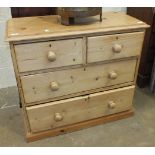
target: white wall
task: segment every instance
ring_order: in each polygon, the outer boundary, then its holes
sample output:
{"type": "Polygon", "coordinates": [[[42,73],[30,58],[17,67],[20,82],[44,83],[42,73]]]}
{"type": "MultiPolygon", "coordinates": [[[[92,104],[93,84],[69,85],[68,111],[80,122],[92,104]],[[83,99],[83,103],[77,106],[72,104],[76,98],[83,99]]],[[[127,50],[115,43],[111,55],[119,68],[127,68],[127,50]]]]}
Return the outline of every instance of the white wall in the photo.
{"type": "Polygon", "coordinates": [[[15,86],[16,84],[12,62],[10,54],[10,48],[7,42],[5,42],[5,33],[6,21],[10,18],[11,18],[10,8],[4,8],[6,7],[2,8],[1,6],[0,11],[0,88],[3,88],[11,86],[15,86]]]}
{"type": "Polygon", "coordinates": [[[102,8],[103,12],[114,11],[118,12],[122,12],[126,13],[126,7],[104,7],[102,8]]]}
{"type": "MultiPolygon", "coordinates": [[[[14,72],[11,58],[10,53],[10,49],[8,43],[7,44],[4,40],[5,36],[5,32],[6,22],[9,18],[11,18],[10,8],[0,8],[0,88],[4,88],[12,86],[16,86],[16,82],[14,72]]],[[[118,7],[114,7],[116,8],[109,7],[111,8],[103,8],[103,12],[111,11],[122,12],[126,12],[126,8],[118,7]]]]}

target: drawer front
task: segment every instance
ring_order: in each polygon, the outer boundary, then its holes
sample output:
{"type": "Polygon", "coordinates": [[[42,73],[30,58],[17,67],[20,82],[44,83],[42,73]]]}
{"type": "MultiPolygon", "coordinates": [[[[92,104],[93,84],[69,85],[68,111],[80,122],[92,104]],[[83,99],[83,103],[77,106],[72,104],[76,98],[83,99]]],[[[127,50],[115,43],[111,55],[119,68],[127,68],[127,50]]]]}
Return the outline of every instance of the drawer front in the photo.
{"type": "Polygon", "coordinates": [[[137,32],[135,33],[127,33],[123,34],[109,35],[92,37],[88,37],[87,56],[87,61],[88,63],[102,61],[115,59],[134,56],[140,55],[141,50],[144,36],[144,32],[137,32]]]}
{"type": "Polygon", "coordinates": [[[67,70],[58,71],[39,74],[26,76],[22,76],[21,78],[22,86],[24,94],[25,102],[28,103],[45,100],[66,95],[72,94],[84,91],[88,91],[94,89],[105,87],[117,84],[120,84],[133,81],[134,79],[135,70],[137,61],[136,59],[132,60],[128,60],[110,63],[91,66],[85,68],[79,68],[67,70]]]}
{"type": "Polygon", "coordinates": [[[23,44],[15,45],[15,49],[17,62],[18,66],[19,72],[23,72],[30,71],[45,69],[59,67],[73,65],[82,64],[82,48],[83,44],[82,39],[73,39],[69,40],[61,40],[57,41],[41,42],[37,43],[23,44]]]}
{"type": "Polygon", "coordinates": [[[38,105],[25,108],[27,109],[28,118],[30,123],[30,127],[32,132],[37,132],[45,130],[51,129],[62,126],[76,123],[100,117],[107,115],[116,113],[128,110],[132,108],[132,102],[134,91],[134,86],[129,86],[131,87],[127,87],[108,91],[93,94],[82,97],[78,97],[59,101],[49,103],[42,105],[38,105]]]}

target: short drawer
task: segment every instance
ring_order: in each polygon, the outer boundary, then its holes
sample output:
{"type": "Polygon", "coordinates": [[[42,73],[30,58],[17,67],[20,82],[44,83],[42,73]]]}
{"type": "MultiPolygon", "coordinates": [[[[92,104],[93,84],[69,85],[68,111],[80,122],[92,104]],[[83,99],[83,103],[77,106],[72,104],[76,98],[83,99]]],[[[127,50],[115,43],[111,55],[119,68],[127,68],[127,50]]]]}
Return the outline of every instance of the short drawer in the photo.
{"type": "Polygon", "coordinates": [[[81,38],[77,39],[61,40],[55,41],[41,42],[35,43],[31,43],[15,45],[15,49],[17,62],[19,71],[20,72],[32,71],[37,70],[52,68],[65,66],[82,64],[82,49],[83,43],[81,38]]]}
{"type": "Polygon", "coordinates": [[[32,75],[27,76],[23,76],[21,77],[22,87],[24,94],[25,102],[28,103],[39,101],[49,100],[58,97],[85,91],[114,85],[134,81],[135,70],[137,61],[138,60],[134,59],[132,60],[128,60],[110,63],[97,65],[89,66],[85,68],[77,68],[66,70],[51,72],[32,75]]]}
{"type": "Polygon", "coordinates": [[[32,106],[26,108],[30,125],[31,131],[32,132],[37,132],[45,130],[52,129],[58,127],[63,126],[80,122],[108,115],[124,111],[129,110],[132,108],[132,102],[134,91],[134,86],[129,86],[131,87],[127,87],[108,91],[93,94],[81,97],[79,97],[58,101],[49,103],[41,105],[32,106]]]}
{"type": "Polygon", "coordinates": [[[144,34],[144,32],[138,32],[134,33],[128,33],[112,35],[99,36],[93,37],[88,37],[87,56],[87,62],[89,63],[101,61],[110,60],[115,59],[128,57],[140,55],[141,50],[143,42],[144,34]]]}

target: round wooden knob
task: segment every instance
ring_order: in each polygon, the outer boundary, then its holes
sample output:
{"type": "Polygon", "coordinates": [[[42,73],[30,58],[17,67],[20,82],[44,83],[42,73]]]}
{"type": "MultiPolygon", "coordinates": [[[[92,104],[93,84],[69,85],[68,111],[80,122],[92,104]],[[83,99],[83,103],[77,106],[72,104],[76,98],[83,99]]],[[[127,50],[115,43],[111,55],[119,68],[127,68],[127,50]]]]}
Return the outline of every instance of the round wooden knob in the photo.
{"type": "Polygon", "coordinates": [[[117,78],[117,73],[113,71],[112,70],[109,74],[109,78],[114,80],[115,79],[117,78]]]}
{"type": "Polygon", "coordinates": [[[122,46],[120,44],[116,44],[112,47],[113,51],[113,52],[118,53],[120,53],[122,49],[122,46]]]}
{"type": "Polygon", "coordinates": [[[62,121],[63,120],[63,116],[59,113],[55,113],[54,120],[57,121],[62,121]]]}
{"type": "Polygon", "coordinates": [[[59,86],[57,82],[51,82],[50,86],[52,91],[55,91],[59,89],[59,86]]]}
{"type": "Polygon", "coordinates": [[[111,100],[108,104],[108,106],[110,109],[114,109],[116,107],[116,103],[112,101],[111,100]]]}
{"type": "Polygon", "coordinates": [[[54,52],[50,51],[48,53],[48,60],[51,61],[55,61],[56,59],[56,54],[54,52]]]}

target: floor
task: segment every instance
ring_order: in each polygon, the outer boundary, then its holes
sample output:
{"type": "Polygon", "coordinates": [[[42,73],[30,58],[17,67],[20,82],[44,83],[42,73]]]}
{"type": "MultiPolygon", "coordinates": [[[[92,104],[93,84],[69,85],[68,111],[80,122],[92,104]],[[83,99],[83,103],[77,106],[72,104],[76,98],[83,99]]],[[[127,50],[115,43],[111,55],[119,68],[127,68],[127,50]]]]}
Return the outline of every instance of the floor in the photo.
{"type": "Polygon", "coordinates": [[[152,96],[148,89],[141,89],[137,88],[136,93],[134,99],[135,115],[132,117],[126,119],[113,122],[93,127],[79,131],[55,137],[49,138],[35,142],[27,143],[24,138],[24,134],[23,123],[19,106],[18,105],[18,95],[16,87],[12,87],[7,89],[1,89],[0,92],[0,146],[59,146],[116,146],[155,146],[155,96],[152,96]]]}

